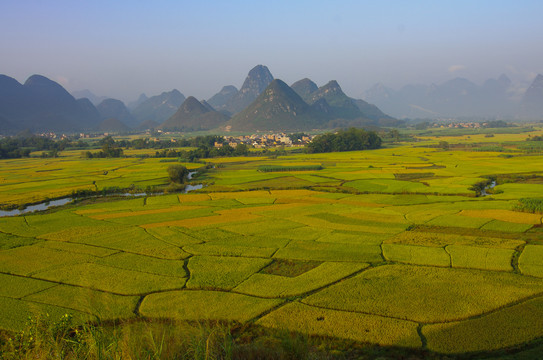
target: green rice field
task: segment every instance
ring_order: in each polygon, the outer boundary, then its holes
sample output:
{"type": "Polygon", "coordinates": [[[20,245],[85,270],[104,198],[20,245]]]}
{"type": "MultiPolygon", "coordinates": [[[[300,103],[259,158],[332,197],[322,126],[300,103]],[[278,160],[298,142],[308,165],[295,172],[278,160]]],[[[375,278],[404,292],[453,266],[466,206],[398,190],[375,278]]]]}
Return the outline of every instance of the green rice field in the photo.
{"type": "MultiPolygon", "coordinates": [[[[421,137],[418,142],[395,144],[377,150],[321,154],[290,154],[285,156],[207,159],[208,164],[221,164],[199,172],[194,180],[207,185],[196,192],[127,198],[93,198],[41,213],[0,218],[0,330],[22,331],[29,316],[72,314],[77,323],[142,319],[147,320],[220,321],[347,340],[366,345],[397,348],[449,356],[490,356],[499,351],[522,351],[543,344],[543,213],[518,211],[519,199],[543,197],[543,184],[519,181],[499,183],[481,197],[470,187],[492,175],[543,174],[543,155],[511,150],[512,158],[488,151],[446,150],[430,147],[442,138],[421,137]]],[[[0,201],[3,206],[17,206],[68,195],[78,189],[166,185],[168,164],[152,158],[84,159],[68,152],[57,159],[1,160],[0,201]]],[[[498,134],[499,142],[520,141],[528,134],[498,134]]],[[[484,141],[483,135],[470,138],[450,136],[448,142],[484,141]]],[[[203,164],[184,164],[195,169],[203,164]]]]}

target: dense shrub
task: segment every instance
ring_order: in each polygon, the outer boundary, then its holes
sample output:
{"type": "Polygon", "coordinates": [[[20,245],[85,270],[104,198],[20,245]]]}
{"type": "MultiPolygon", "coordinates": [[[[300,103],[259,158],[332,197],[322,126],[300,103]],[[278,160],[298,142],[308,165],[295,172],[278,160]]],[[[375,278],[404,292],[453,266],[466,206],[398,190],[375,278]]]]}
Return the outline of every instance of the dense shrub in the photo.
{"type": "Polygon", "coordinates": [[[183,183],[188,175],[189,171],[188,172],[187,168],[182,165],[178,164],[173,164],[175,165],[171,165],[167,168],[168,176],[169,180],[173,183],[177,183],[179,184],[183,183]]]}
{"type": "Polygon", "coordinates": [[[532,213],[543,213],[543,198],[521,198],[514,208],[515,211],[529,212],[532,213]]]}
{"type": "Polygon", "coordinates": [[[373,131],[366,131],[362,129],[352,128],[346,130],[341,130],[336,133],[329,133],[317,136],[306,147],[307,152],[313,153],[348,151],[374,149],[380,148],[382,141],[380,137],[373,131]]]}

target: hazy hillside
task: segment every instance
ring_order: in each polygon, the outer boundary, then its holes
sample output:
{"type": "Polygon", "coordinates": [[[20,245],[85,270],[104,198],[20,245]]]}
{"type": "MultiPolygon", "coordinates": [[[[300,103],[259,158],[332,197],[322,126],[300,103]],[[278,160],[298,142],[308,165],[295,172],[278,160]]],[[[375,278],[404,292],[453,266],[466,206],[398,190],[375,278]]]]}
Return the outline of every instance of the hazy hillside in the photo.
{"type": "Polygon", "coordinates": [[[367,90],[364,97],[368,101],[377,105],[384,111],[398,118],[429,118],[452,117],[494,117],[515,118],[521,115],[519,102],[515,97],[514,85],[506,75],[501,75],[498,79],[487,79],[482,85],[478,85],[464,78],[455,78],[440,84],[424,85],[407,85],[398,90],[391,89],[379,83],[367,90]]]}
{"type": "Polygon", "coordinates": [[[273,77],[268,68],[263,65],[258,65],[250,70],[240,90],[234,95],[231,98],[226,104],[224,109],[233,114],[240,112],[252,103],[273,80],[273,77]]]}
{"type": "Polygon", "coordinates": [[[111,119],[106,119],[102,121],[98,127],[98,130],[102,132],[110,132],[121,133],[126,132],[130,130],[131,129],[127,126],[121,121],[115,118],[109,118],[111,119]]]}
{"type": "Polygon", "coordinates": [[[4,119],[3,123],[6,128],[12,124],[19,128],[28,128],[34,131],[74,131],[82,129],[90,129],[96,127],[99,121],[89,102],[79,102],[59,84],[45,77],[38,75],[31,76],[23,85],[14,79],[4,75],[0,75],[0,117],[4,119]]]}
{"type": "Polygon", "coordinates": [[[287,130],[297,130],[310,129],[323,126],[328,119],[326,115],[317,111],[306,103],[297,93],[281,80],[275,78],[255,101],[251,105],[231,119],[228,124],[231,125],[233,130],[274,130],[278,131],[287,130]]]}
{"type": "Polygon", "coordinates": [[[540,120],[543,119],[543,75],[538,74],[530,86],[527,90],[522,99],[521,108],[521,114],[527,118],[532,119],[536,119],[540,120]]]}
{"type": "Polygon", "coordinates": [[[218,93],[214,95],[209,99],[207,101],[215,110],[220,111],[226,111],[226,107],[229,101],[238,93],[238,89],[233,85],[229,85],[223,87],[218,93]]]}
{"type": "Polygon", "coordinates": [[[223,114],[214,110],[208,105],[204,104],[193,97],[189,96],[172,116],[160,125],[159,128],[171,130],[190,131],[203,130],[215,128],[225,123],[229,119],[223,114]]]}
{"type": "Polygon", "coordinates": [[[118,119],[126,125],[132,128],[136,127],[139,123],[132,115],[122,101],[115,99],[106,99],[100,103],[97,107],[97,109],[100,114],[102,120],[113,118],[118,119]]]}
{"type": "Polygon", "coordinates": [[[185,100],[185,96],[174,88],[171,92],[164,92],[159,95],[148,98],[144,100],[131,111],[132,114],[138,123],[148,120],[151,120],[159,123],[163,122],[173,115],[185,100]]]}

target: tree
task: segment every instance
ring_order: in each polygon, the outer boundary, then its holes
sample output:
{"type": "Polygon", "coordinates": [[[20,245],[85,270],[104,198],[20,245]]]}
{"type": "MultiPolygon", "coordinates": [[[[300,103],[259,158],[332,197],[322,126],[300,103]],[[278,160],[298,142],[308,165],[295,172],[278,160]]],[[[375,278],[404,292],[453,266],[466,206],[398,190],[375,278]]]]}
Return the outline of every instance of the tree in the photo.
{"type": "Polygon", "coordinates": [[[449,143],[446,141],[439,141],[438,147],[444,150],[449,150],[449,143]]]}
{"type": "Polygon", "coordinates": [[[347,130],[341,130],[334,134],[329,133],[320,135],[314,138],[312,142],[306,145],[306,151],[310,153],[334,152],[339,151],[352,151],[359,150],[376,149],[380,147],[382,140],[374,131],[366,131],[362,129],[351,128],[347,130]]]}
{"type": "Polygon", "coordinates": [[[179,184],[183,183],[188,175],[189,172],[187,168],[182,165],[178,164],[174,164],[176,165],[170,165],[167,169],[169,180],[173,183],[179,183],[179,184]]]}

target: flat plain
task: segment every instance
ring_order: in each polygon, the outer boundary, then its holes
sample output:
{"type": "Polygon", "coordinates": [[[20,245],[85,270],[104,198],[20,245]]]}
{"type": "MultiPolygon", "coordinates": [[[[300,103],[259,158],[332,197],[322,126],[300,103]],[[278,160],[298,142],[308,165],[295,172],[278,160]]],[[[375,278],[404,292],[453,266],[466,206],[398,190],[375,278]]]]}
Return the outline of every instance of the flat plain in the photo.
{"type": "MultiPolygon", "coordinates": [[[[283,156],[206,159],[216,167],[202,171],[195,179],[208,185],[197,192],[99,201],[86,201],[43,213],[0,218],[0,328],[16,331],[22,329],[28,316],[46,312],[52,314],[72,313],[79,321],[142,318],[233,321],[318,335],[346,338],[357,342],[428,350],[446,354],[475,353],[528,346],[543,339],[543,246],[542,215],[513,211],[520,198],[543,197],[543,154],[528,153],[512,145],[507,157],[501,152],[478,151],[465,147],[442,149],[435,146],[443,137],[420,137],[417,141],[390,144],[379,150],[321,154],[294,153],[283,156]],[[486,196],[477,196],[471,187],[493,175],[499,180],[486,196]],[[308,167],[300,171],[259,172],[261,166],[308,167]]],[[[154,159],[78,159],[78,154],[67,153],[56,159],[31,159],[1,161],[0,194],[3,204],[18,205],[70,194],[73,189],[132,185],[154,185],[166,183],[166,164],[154,159]]],[[[482,135],[447,137],[449,144],[517,143],[542,131],[520,134],[502,134],[490,139],[482,135]]]]}

